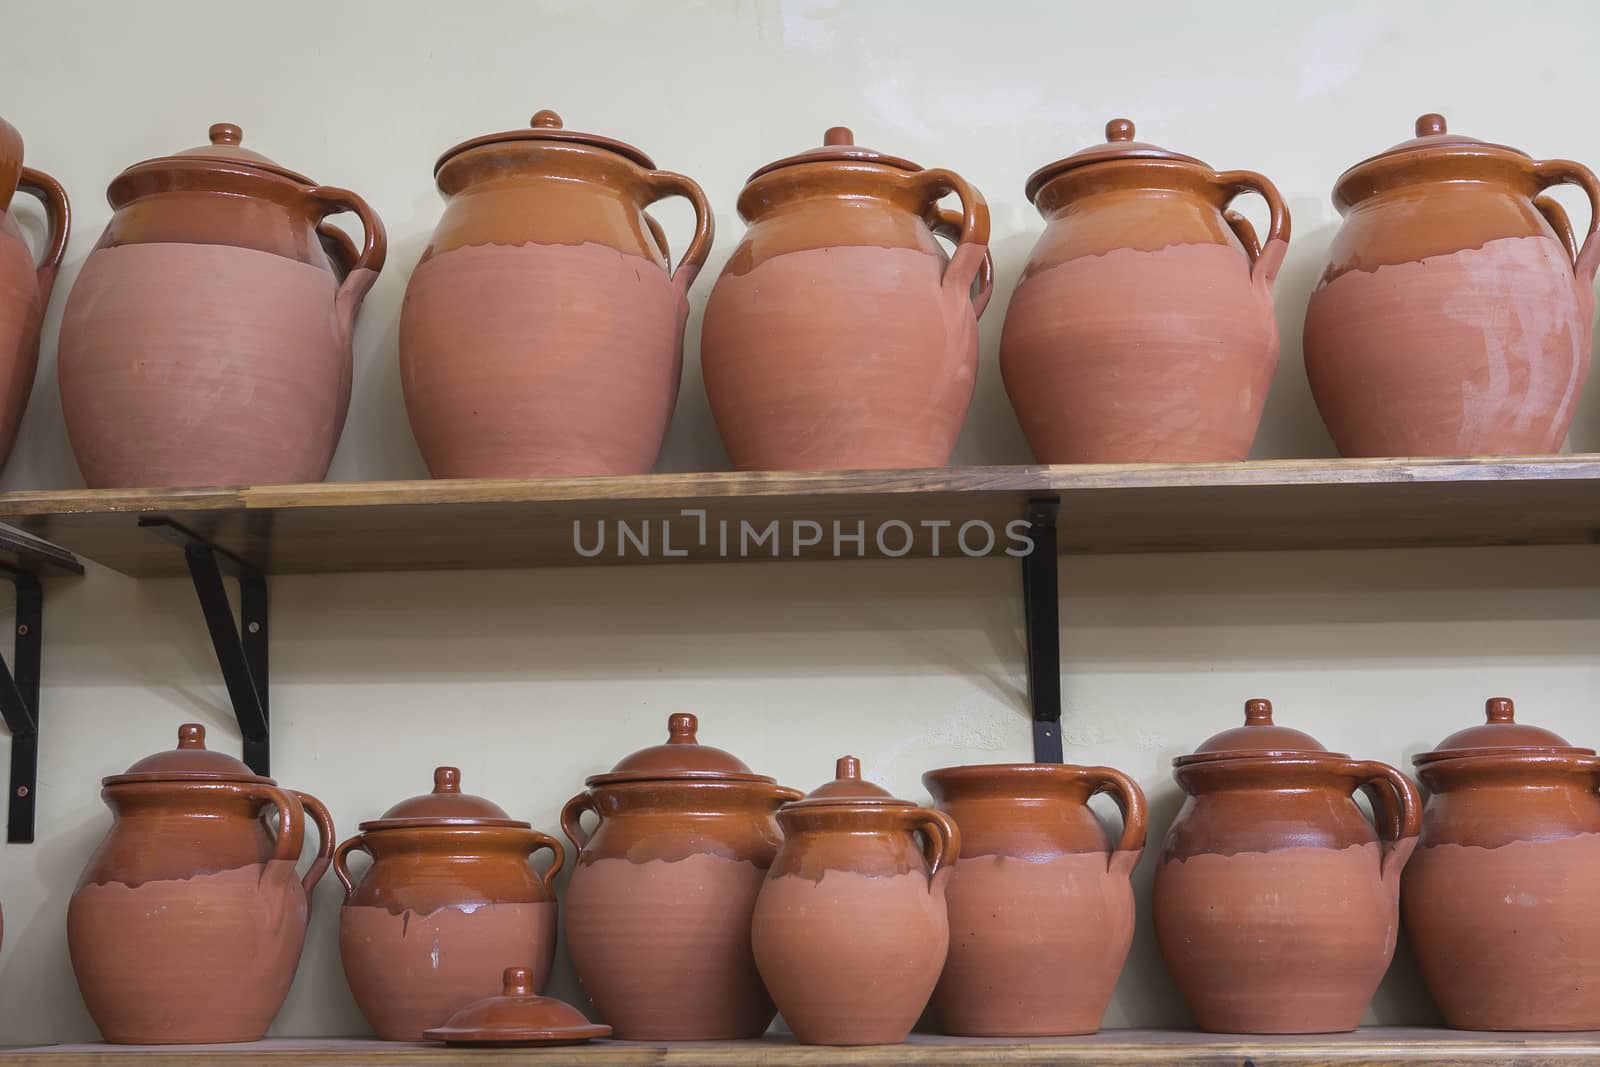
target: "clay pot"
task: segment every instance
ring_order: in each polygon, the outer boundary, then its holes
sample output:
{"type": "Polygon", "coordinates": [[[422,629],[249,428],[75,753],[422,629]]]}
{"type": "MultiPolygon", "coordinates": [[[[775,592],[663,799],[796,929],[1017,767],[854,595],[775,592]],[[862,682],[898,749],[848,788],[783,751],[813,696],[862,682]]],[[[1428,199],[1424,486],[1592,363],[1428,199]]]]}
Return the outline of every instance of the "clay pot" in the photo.
{"type": "Polygon", "coordinates": [[[800,1043],[836,1045],[892,1044],[904,1041],[926,1006],[945,963],[950,934],[945,899],[949,870],[961,853],[961,835],[950,816],[893,798],[885,789],[861,779],[858,760],[847,756],[837,761],[837,777],[777,813],[785,840],[763,883],[753,916],[753,941],[757,965],[783,1017],[800,1043]]]}
{"type": "Polygon", "coordinates": [[[346,977],[363,1015],[381,1039],[420,1041],[425,1030],[441,1026],[463,1006],[500,991],[507,960],[527,969],[535,993],[542,991],[550,973],[556,944],[557,908],[554,881],[566,855],[561,844],[483,798],[462,793],[458,768],[436,768],[433,792],[400,802],[378,819],[360,824],[360,832],[338,846],[332,866],[346,893],[340,916],[340,950],[346,977]],[[346,864],[354,849],[370,854],[373,864],[356,882],[346,864]],[[534,875],[528,857],[545,848],[554,856],[544,875],[534,875]]]}
{"type": "Polygon", "coordinates": [[[435,478],[647,474],[657,459],[678,392],[688,291],[712,246],[713,220],[701,187],[685,176],[656,169],[649,156],[618,140],[566,129],[554,111],[539,111],[529,128],[474,138],[446,152],[435,166],[436,183],[448,206],[407,286],[400,327],[400,367],[407,408],[421,454],[435,478]],[[671,195],[689,199],[696,213],[696,233],[675,271],[663,232],[645,208],[671,195]]]}
{"type": "Polygon", "coordinates": [[[1402,895],[1405,924],[1422,976],[1449,1025],[1458,1029],[1532,1031],[1600,1030],[1600,775],[1600,760],[1593,749],[1577,748],[1550,731],[1516,723],[1511,699],[1488,700],[1486,724],[1460,731],[1413,761],[1431,794],[1423,816],[1418,849],[1405,874],[1402,895]]]}
{"type": "Polygon", "coordinates": [[[1600,257],[1600,186],[1591,170],[1569,160],[1534,161],[1518,150],[1447,133],[1442,115],[1423,115],[1416,123],[1417,137],[1358,164],[1339,177],[1332,199],[1345,220],[1335,238],[1326,270],[1308,305],[1304,337],[1306,370],[1320,413],[1344,456],[1471,456],[1559,452],[1587,375],[1591,347],[1592,287],[1600,257]],[[1563,208],[1543,191],[1560,184],[1578,185],[1587,195],[1593,217],[1579,247],[1563,208]]]}
{"type": "Polygon", "coordinates": [[[1305,733],[1273,725],[1270,702],[1254,699],[1246,704],[1246,725],[1215,735],[1193,754],[1174,760],[1175,777],[1188,796],[1168,835],[1154,881],[1154,919],[1163,958],[1201,1027],[1207,1031],[1256,1034],[1337,1032],[1355,1030],[1391,959],[1396,943],[1401,872],[1416,845],[1421,804],[1414,784],[1393,767],[1329,752],[1305,733]],[[1367,792],[1381,828],[1375,831],[1351,796],[1357,789],[1367,792]]]}
{"type": "Polygon", "coordinates": [[[567,949],[585,992],[618,1038],[632,1040],[703,1040],[759,1037],[768,1028],[776,1011],[759,977],[751,949],[751,916],[759,888],[781,840],[773,814],[779,805],[802,795],[757,774],[727,752],[697,743],[695,715],[671,715],[668,742],[631,754],[609,772],[587,778],[587,790],[570,799],[561,815],[562,828],[579,852],[566,895],[564,925],[567,949]],[[586,811],[600,817],[592,834],[580,823],[586,811]]]}
{"type": "Polygon", "coordinates": [[[850,129],[828,129],[822,147],[771,163],[752,174],[738,200],[739,215],[751,225],[709,295],[702,333],[702,368],[710,406],[731,460],[738,469],[804,470],[935,467],[947,464],[971,401],[977,368],[977,322],[992,291],[988,206],[974,188],[949,170],[925,170],[911,162],[854,145],[850,129]],[[960,199],[961,212],[939,209],[939,200],[952,193],[960,199]],[[935,235],[957,243],[949,260],[935,235]]]}
{"type": "Polygon", "coordinates": [[[351,339],[359,306],[385,262],[386,240],[381,222],[362,199],[347,190],[321,186],[243,147],[240,128],[219,123],[211,127],[209,145],[128,166],[110,185],[107,196],[115,214],[74,284],[60,332],[59,382],[67,429],[83,476],[90,488],[319,482],[326,474],[344,423],[351,389],[351,339]],[[344,211],[356,212],[365,231],[361,251],[325,218],[344,211]]]}
{"type": "Polygon", "coordinates": [[[57,181],[40,171],[23,166],[23,143],[16,129],[0,119],[0,465],[8,456],[32,389],[37,362],[40,326],[70,234],[70,208],[65,192],[57,181]],[[44,250],[37,264],[10,205],[16,191],[39,198],[44,207],[48,228],[44,250]]]}
{"type": "Polygon", "coordinates": [[[254,1042],[264,1035],[287,995],[301,954],[313,888],[329,866],[335,833],[326,809],[309,794],[282,789],[231,757],[205,749],[203,725],[180,726],[178,748],[142,759],[122,774],[104,778],[102,796],[113,812],[115,822],[86,867],[68,906],[67,932],[72,965],[86,1007],[107,1042],[123,1044],[254,1042]],[[321,838],[317,855],[303,878],[296,873],[309,814],[321,838]],[[275,834],[265,820],[275,811],[278,820],[275,834]]]}
{"type": "Polygon", "coordinates": [[[1106,125],[1107,142],[1050,164],[1031,175],[1025,192],[1047,221],[1007,311],[999,359],[1007,391],[1037,460],[1050,464],[1244,460],[1251,449],[1280,353],[1271,291],[1290,239],[1290,215],[1277,190],[1264,176],[1248,171],[1217,172],[1197,159],[1133,140],[1134,123],[1117,118],[1106,125]],[[1261,195],[1270,209],[1270,225],[1263,245],[1246,218],[1228,206],[1246,191],[1261,195]]]}
{"type": "Polygon", "coordinates": [[[961,830],[960,862],[951,873],[947,896],[950,931],[950,951],[931,1001],[943,1031],[968,1036],[1040,1036],[1095,1033],[1100,1024],[1131,945],[1135,911],[1129,876],[1142,855],[1146,829],[1145,795],[1129,777],[1111,768],[1037,764],[946,767],[921,777],[940,809],[952,817],[961,830]],[[1121,838],[1113,842],[1087,803],[1090,797],[1103,791],[1113,796],[1124,818],[1121,838]]]}

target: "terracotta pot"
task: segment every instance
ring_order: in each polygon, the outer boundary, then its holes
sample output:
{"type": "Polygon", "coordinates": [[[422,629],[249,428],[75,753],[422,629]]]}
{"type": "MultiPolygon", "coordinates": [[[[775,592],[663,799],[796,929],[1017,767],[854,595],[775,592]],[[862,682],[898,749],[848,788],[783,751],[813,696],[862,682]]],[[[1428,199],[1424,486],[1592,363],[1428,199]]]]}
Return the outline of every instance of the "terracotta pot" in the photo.
{"type": "Polygon", "coordinates": [[[1534,161],[1518,150],[1447,133],[1444,117],[1426,114],[1417,120],[1415,138],[1358,164],[1340,176],[1332,198],[1345,220],[1334,240],[1327,268],[1308,305],[1304,338],[1306,371],[1320,412],[1341,453],[1347,456],[1470,456],[1559,452],[1587,376],[1591,345],[1592,287],[1600,256],[1600,185],[1589,169],[1568,160],[1534,161]],[[1580,249],[1563,208],[1543,191],[1560,184],[1577,184],[1588,196],[1592,216],[1580,249]]]}
{"type": "Polygon", "coordinates": [[[0,465],[7,459],[31,392],[37,363],[40,326],[67,243],[70,230],[70,207],[63,187],[43,172],[23,166],[23,143],[16,129],[0,118],[0,465]],[[44,207],[48,228],[44,250],[37,264],[10,205],[16,191],[39,198],[44,207]]]}
{"type": "Polygon", "coordinates": [[[557,908],[554,881],[566,855],[560,843],[483,798],[461,793],[458,768],[436,768],[433,792],[400,802],[378,819],[360,824],[360,832],[338,846],[332,866],[346,893],[340,916],[340,950],[346,977],[363,1015],[381,1039],[419,1041],[427,1029],[442,1026],[458,1009],[500,991],[507,962],[526,968],[535,993],[542,991],[550,973],[556,944],[557,908]],[[365,851],[374,862],[357,882],[346,863],[353,850],[365,851]],[[550,850],[554,859],[542,876],[529,869],[529,856],[542,849],[550,850]]]}
{"type": "Polygon", "coordinates": [[[329,866],[335,832],[325,807],[309,794],[278,788],[272,779],[253,774],[240,760],[204,749],[205,727],[188,723],[179,729],[179,748],[142,759],[122,774],[104,778],[102,796],[113,812],[115,822],[86,867],[68,906],[67,934],[73,969],[87,1009],[107,1042],[125,1044],[254,1042],[264,1035],[289,990],[301,954],[313,888],[329,866]],[[296,874],[308,814],[321,838],[317,854],[304,878],[296,874]],[[274,811],[279,819],[275,834],[265,819],[274,811]]]}
{"type": "Polygon", "coordinates": [[[1169,833],[1154,881],[1154,919],[1163,958],[1203,1030],[1261,1034],[1342,1032],[1356,1029],[1392,957],[1397,939],[1400,875],[1415,846],[1421,806],[1415,786],[1393,767],[1329,752],[1303,732],[1273,725],[1270,702],[1254,699],[1246,704],[1246,725],[1215,735],[1191,755],[1174,760],[1175,777],[1188,796],[1169,833]],[[1382,831],[1376,833],[1351,796],[1357,789],[1368,793],[1382,831]]]}
{"type": "Polygon", "coordinates": [[[1550,731],[1516,723],[1510,699],[1488,700],[1486,724],[1458,732],[1413,761],[1431,795],[1423,815],[1418,851],[1405,873],[1402,896],[1405,925],[1423,978],[1450,1026],[1460,1029],[1532,1031],[1600,1030],[1600,776],[1600,760],[1593,749],[1577,748],[1550,731]]]}
{"type": "Polygon", "coordinates": [[[732,462],[739,469],[802,470],[935,467],[947,464],[971,401],[977,366],[977,323],[992,289],[992,264],[988,258],[989,212],[981,195],[951,170],[926,170],[905,160],[854,145],[850,129],[828,129],[823,146],[770,164],[753,173],[738,200],[739,215],[751,225],[710,293],[702,333],[702,367],[710,406],[732,462]],[[951,193],[960,198],[961,212],[941,210],[938,202],[951,193]],[[934,235],[956,242],[949,261],[934,235]]]}
{"type": "Polygon", "coordinates": [[[579,852],[567,892],[563,918],[567,948],[584,991],[618,1038],[632,1040],[703,1040],[759,1037],[770,1026],[775,1010],[757,972],[751,949],[751,916],[762,879],[778,848],[779,834],[773,813],[779,805],[802,795],[757,774],[725,751],[698,744],[694,715],[671,715],[667,743],[631,754],[609,772],[586,779],[587,790],[572,798],[562,811],[562,828],[579,852]],[[599,816],[598,828],[591,834],[580,823],[586,811],[599,816]]]}
{"type": "Polygon", "coordinates": [[[657,458],[678,393],[688,292],[712,245],[713,220],[702,190],[688,177],[656,169],[649,156],[618,140],[566,129],[554,111],[539,111],[529,128],[473,138],[442,155],[434,171],[447,208],[408,284],[401,318],[400,363],[407,410],[422,455],[436,478],[647,474],[657,458]],[[671,195],[689,199],[696,214],[696,232],[676,271],[672,269],[664,233],[645,208],[671,195]]]}
{"type": "Polygon", "coordinates": [[[783,1017],[800,1043],[836,1045],[892,1044],[904,1041],[926,1006],[945,963],[950,933],[945,900],[948,871],[961,853],[961,835],[950,816],[893,798],[885,789],[861,779],[858,760],[847,756],[837,761],[837,778],[777,813],[785,840],[763,883],[753,916],[753,941],[757,965],[783,1017]]]}
{"type": "Polygon", "coordinates": [[[1129,876],[1143,852],[1146,828],[1145,797],[1131,778],[1111,768],[1040,764],[953,767],[927,772],[922,779],[940,809],[952,817],[961,830],[960,863],[951,873],[947,896],[951,947],[932,1000],[935,1013],[945,1033],[972,1036],[1040,1036],[1095,1033],[1100,1024],[1131,945],[1135,911],[1129,876]],[[1088,804],[1089,797],[1102,792],[1112,795],[1124,817],[1120,840],[1112,841],[1088,804]]]}
{"type": "Polygon", "coordinates": [[[1290,215],[1275,186],[1250,170],[1218,172],[1196,159],[1133,140],[1134,123],[1117,118],[1106,125],[1107,142],[1050,164],[1031,175],[1025,192],[1047,221],[1007,311],[999,358],[1006,388],[1037,460],[1050,464],[1244,460],[1251,449],[1280,353],[1271,291],[1290,237],[1290,215]],[[1264,245],[1249,222],[1228,205],[1247,191],[1262,196],[1271,214],[1264,245]]]}
{"type": "Polygon", "coordinates": [[[351,339],[359,306],[383,266],[387,245],[381,222],[363,200],[350,191],[319,185],[241,146],[242,134],[236,125],[212,125],[209,145],[128,166],[111,184],[107,196],[115,214],[73,285],[60,335],[59,382],[67,429],[82,473],[90,488],[319,482],[326,474],[344,423],[351,387],[351,339]],[[365,230],[361,250],[324,219],[346,210],[357,214],[365,230]]]}

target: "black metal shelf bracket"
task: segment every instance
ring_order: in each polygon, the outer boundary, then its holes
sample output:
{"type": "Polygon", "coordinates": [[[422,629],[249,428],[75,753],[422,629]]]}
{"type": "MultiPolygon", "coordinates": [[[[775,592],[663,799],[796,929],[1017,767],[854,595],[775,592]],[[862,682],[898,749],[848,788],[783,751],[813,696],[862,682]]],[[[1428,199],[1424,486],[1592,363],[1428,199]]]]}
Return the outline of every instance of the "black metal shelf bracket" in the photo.
{"type": "Polygon", "coordinates": [[[269,667],[268,650],[269,601],[265,577],[257,568],[175,522],[162,517],[141,517],[138,524],[182,549],[243,739],[243,760],[255,773],[265,776],[270,773],[269,667]],[[237,580],[239,587],[239,617],[236,624],[223,579],[225,575],[237,580]]]}
{"type": "Polygon", "coordinates": [[[1031,499],[1024,510],[1033,549],[1022,558],[1022,572],[1029,697],[1034,733],[1034,762],[1061,763],[1064,759],[1061,732],[1061,657],[1057,541],[1058,499],[1031,499]]]}
{"type": "Polygon", "coordinates": [[[7,842],[12,843],[32,843],[35,838],[35,815],[39,727],[43,592],[39,579],[32,574],[6,564],[0,564],[0,576],[14,584],[16,595],[14,649],[9,666],[0,656],[0,713],[11,735],[10,756],[10,787],[7,820],[7,842]]]}

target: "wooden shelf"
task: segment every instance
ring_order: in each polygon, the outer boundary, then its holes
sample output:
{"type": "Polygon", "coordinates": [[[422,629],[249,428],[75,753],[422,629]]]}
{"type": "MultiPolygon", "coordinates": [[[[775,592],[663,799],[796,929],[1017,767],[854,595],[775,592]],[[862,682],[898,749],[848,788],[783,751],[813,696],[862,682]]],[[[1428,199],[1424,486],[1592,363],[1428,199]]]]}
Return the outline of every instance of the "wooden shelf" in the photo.
{"type": "MultiPolygon", "coordinates": [[[[1060,499],[1060,548],[1063,553],[1600,543],[1600,454],[1487,460],[1316,460],[1224,464],[967,468],[892,472],[664,474],[639,477],[344,483],[245,488],[20,492],[0,494],[0,521],[131,576],[183,574],[183,556],[137,523],[140,516],[170,518],[270,574],[515,567],[721,559],[718,524],[729,522],[729,557],[738,559],[741,520],[758,533],[775,520],[781,524],[781,558],[825,558],[833,555],[832,524],[865,524],[864,556],[878,556],[875,530],[896,519],[916,534],[909,555],[932,555],[932,522],[943,521],[941,555],[960,555],[955,532],[965,521],[982,520],[997,532],[993,553],[1004,552],[1006,524],[1020,518],[1030,498],[1060,499]],[[616,524],[649,525],[652,551],[648,558],[631,546],[618,558],[616,524]],[[574,549],[574,522],[591,546],[597,522],[608,524],[605,552],[588,560],[574,549]],[[819,523],[821,544],[795,548],[789,524],[797,520],[819,523]],[[662,523],[670,523],[673,558],[662,554],[662,523]],[[707,542],[699,543],[700,518],[682,512],[704,510],[707,542]]],[[[771,543],[746,549],[746,559],[772,559],[771,543]]],[[[891,527],[884,543],[897,552],[906,534],[891,527]]],[[[975,528],[970,547],[985,541],[975,528]]]]}
{"type": "Polygon", "coordinates": [[[905,1064],[972,1067],[994,1064],[1050,1064],[1065,1067],[1154,1067],[1180,1063],[1188,1067],[1458,1067],[1465,1065],[1514,1065],[1524,1067],[1600,1062],[1600,1034],[1493,1034],[1405,1028],[1369,1028],[1352,1034],[1284,1037],[1245,1037],[1174,1031],[1114,1030],[1087,1037],[1030,1040],[978,1040],[915,1035],[907,1045],[842,1048],[798,1045],[787,1039],[677,1044],[598,1042],[587,1046],[549,1049],[462,1049],[350,1039],[277,1039],[242,1045],[140,1047],[100,1045],[69,1045],[0,1051],[0,1066],[13,1067],[206,1067],[216,1064],[303,1067],[362,1064],[378,1067],[471,1067],[478,1065],[568,1063],[589,1067],[643,1067],[662,1064],[701,1067],[816,1067],[905,1064]]]}

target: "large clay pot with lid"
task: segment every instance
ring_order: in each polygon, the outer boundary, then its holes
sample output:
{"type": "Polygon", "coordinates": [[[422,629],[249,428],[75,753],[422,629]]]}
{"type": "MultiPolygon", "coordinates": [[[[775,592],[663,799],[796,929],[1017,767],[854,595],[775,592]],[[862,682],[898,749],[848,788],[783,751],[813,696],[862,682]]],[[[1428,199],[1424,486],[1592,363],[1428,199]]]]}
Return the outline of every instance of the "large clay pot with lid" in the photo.
{"type": "Polygon", "coordinates": [[[44,172],[23,166],[23,142],[17,130],[0,118],[0,464],[7,458],[31,392],[37,363],[40,326],[70,234],[70,206],[61,185],[44,172]],[[44,207],[48,231],[38,262],[28,247],[22,229],[10,206],[18,191],[38,198],[44,207]]]}
{"type": "Polygon", "coordinates": [[[961,832],[960,863],[951,872],[947,895],[951,947],[932,1000],[937,1023],[946,1033],[970,1036],[1044,1036],[1097,1032],[1131,945],[1136,912],[1129,877],[1143,852],[1146,832],[1146,797],[1133,780],[1115,769],[1054,764],[1011,764],[953,767],[930,771],[921,776],[940,810],[953,817],[961,832]],[[1112,839],[1087,803],[1099,792],[1111,795],[1123,816],[1121,835],[1112,839]]]}
{"type": "Polygon", "coordinates": [[[895,798],[886,790],[861,778],[858,759],[848,756],[837,760],[836,777],[778,812],[785,840],[762,886],[752,922],[756,962],[785,1022],[802,1043],[837,1045],[893,1044],[904,1041],[926,1006],[945,963],[950,935],[945,896],[950,870],[961,853],[961,835],[950,815],[895,798]]]}
{"type": "Polygon", "coordinates": [[[566,855],[560,843],[486,799],[461,792],[461,772],[452,766],[435,769],[433,791],[395,804],[378,819],[360,823],[359,833],[341,844],[334,854],[333,868],[346,893],[340,916],[340,950],[347,981],[364,1016],[381,1039],[418,1041],[429,1028],[443,1025],[459,1008],[499,991],[506,964],[527,967],[534,992],[542,991],[550,973],[556,943],[557,907],[554,880],[566,855]],[[358,878],[349,871],[348,856],[359,849],[373,861],[358,878]],[[528,865],[531,855],[549,849],[553,859],[542,875],[528,865]]]}
{"type": "Polygon", "coordinates": [[[1600,1030],[1600,797],[1600,760],[1593,749],[1576,747],[1551,731],[1516,722],[1511,699],[1489,699],[1486,723],[1457,732],[1413,761],[1429,794],[1417,850],[1404,876],[1402,903],[1407,935],[1426,984],[1450,1026],[1460,1029],[1530,1031],[1600,1030]]]}
{"type": "Polygon", "coordinates": [[[1163,958],[1203,1030],[1231,1033],[1325,1033],[1355,1030],[1391,960],[1396,943],[1401,874],[1416,844],[1421,804],[1414,784],[1392,767],[1331,752],[1299,730],[1274,725],[1269,701],[1248,701],[1245,725],[1216,734],[1192,754],[1174,760],[1175,778],[1188,795],[1167,837],[1154,880],[1154,920],[1163,958]],[[1352,797],[1358,789],[1369,795],[1379,825],[1375,829],[1352,797]]]}
{"type": "Polygon", "coordinates": [[[567,949],[585,992],[618,1038],[632,1040],[704,1040],[760,1037],[771,1023],[775,1009],[758,975],[751,948],[751,917],[758,891],[780,843],[774,810],[802,794],[757,774],[728,752],[698,743],[695,715],[671,715],[668,742],[632,753],[606,773],[594,775],[561,812],[562,828],[579,852],[566,894],[563,921],[567,949]],[[600,820],[592,833],[581,822],[591,812],[600,820]]]}
{"type": "Polygon", "coordinates": [[[729,456],[737,469],[800,470],[937,467],[948,463],[971,401],[977,369],[977,322],[992,293],[992,264],[988,257],[989,211],[981,195],[959,176],[856,145],[849,129],[828,129],[823,146],[765,165],[751,176],[738,199],[738,211],[750,226],[719,278],[708,300],[701,341],[704,380],[712,411],[729,456]],[[938,206],[951,193],[961,201],[959,212],[938,206]],[[948,259],[936,236],[956,243],[948,259]]]}
{"type": "Polygon", "coordinates": [[[566,129],[559,115],[547,110],[534,115],[530,128],[476,137],[445,152],[434,167],[437,185],[448,206],[407,286],[400,327],[400,366],[407,409],[418,445],[434,478],[647,474],[658,456],[679,388],[688,291],[711,248],[714,221],[701,188],[684,175],[661,171],[641,150],[613,138],[566,129]],[[696,232],[675,269],[663,231],[645,209],[671,195],[687,198],[695,209],[696,232]]]}
{"type": "Polygon", "coordinates": [[[1535,161],[1519,150],[1449,133],[1443,116],[1432,114],[1417,119],[1416,138],[1357,164],[1338,178],[1332,200],[1345,219],[1331,246],[1329,262],[1307,308],[1304,342],[1307,375],[1320,412],[1341,454],[1348,456],[1468,456],[1559,452],[1586,379],[1590,359],[1594,277],[1600,262],[1600,186],[1590,169],[1569,160],[1535,161]],[[1574,184],[1587,195],[1592,218],[1580,238],[1548,188],[1574,184]]]}
{"type": "Polygon", "coordinates": [[[61,328],[58,372],[67,430],[84,479],[91,488],[314,482],[325,477],[344,424],[351,390],[351,342],[359,307],[383,267],[387,245],[382,223],[363,199],[348,190],[323,186],[243,146],[241,128],[224,122],[210,127],[210,144],[128,166],[107,188],[114,215],[74,284],[61,328]],[[360,249],[325,219],[340,212],[355,212],[365,233],[360,249]]]}
{"type": "Polygon", "coordinates": [[[1273,286],[1290,238],[1290,214],[1275,186],[1260,174],[1241,170],[1217,172],[1198,159],[1134,140],[1134,123],[1117,118],[1106,125],[1106,142],[1042,167],[1027,181],[1026,194],[1047,221],[1007,310],[999,357],[1007,391],[1037,460],[1051,464],[1244,460],[1250,451],[1278,361],[1279,339],[1273,310],[1273,286]],[[1271,216],[1264,241],[1230,204],[1244,192],[1264,198],[1271,216]]]}
{"type": "Polygon", "coordinates": [[[67,933],[72,965],[86,1007],[107,1042],[133,1044],[251,1042],[263,1037],[287,994],[301,954],[313,888],[329,866],[335,831],[325,807],[309,794],[281,788],[230,756],[205,749],[205,727],[188,723],[180,728],[178,748],[139,760],[124,773],[104,778],[102,796],[113,812],[114,824],[86,866],[68,906],[67,933]],[[304,877],[296,872],[309,815],[320,837],[317,854],[304,877]]]}

